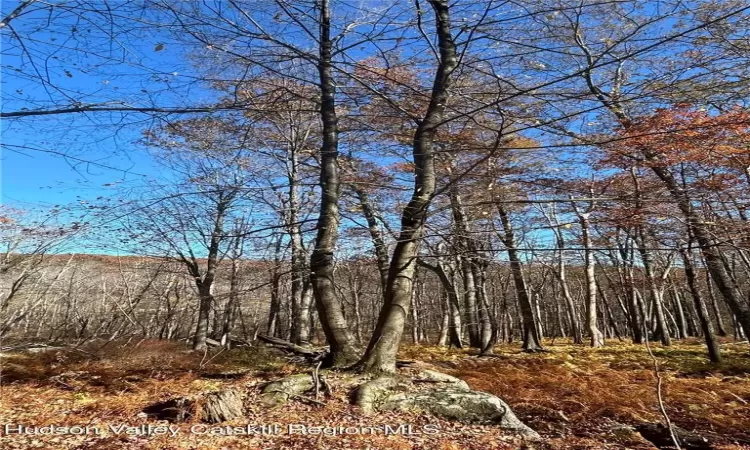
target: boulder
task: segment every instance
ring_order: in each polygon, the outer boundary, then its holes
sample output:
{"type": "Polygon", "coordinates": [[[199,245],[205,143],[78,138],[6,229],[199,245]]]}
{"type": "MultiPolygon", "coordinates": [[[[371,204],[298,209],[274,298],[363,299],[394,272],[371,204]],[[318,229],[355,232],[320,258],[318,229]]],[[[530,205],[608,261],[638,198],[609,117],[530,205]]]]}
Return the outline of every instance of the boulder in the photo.
{"type": "Polygon", "coordinates": [[[416,411],[430,414],[442,418],[472,424],[494,424],[530,438],[541,438],[538,434],[518,419],[507,404],[499,398],[487,393],[457,388],[445,388],[413,393],[398,393],[390,395],[380,404],[379,409],[384,410],[416,411]]]}

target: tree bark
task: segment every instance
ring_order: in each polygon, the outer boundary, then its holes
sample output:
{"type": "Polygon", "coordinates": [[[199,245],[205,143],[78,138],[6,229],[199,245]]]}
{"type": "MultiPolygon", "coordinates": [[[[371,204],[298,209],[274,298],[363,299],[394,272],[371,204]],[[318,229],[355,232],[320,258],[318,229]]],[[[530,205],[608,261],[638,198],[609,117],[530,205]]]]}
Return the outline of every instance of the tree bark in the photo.
{"type": "Polygon", "coordinates": [[[721,357],[719,344],[715,336],[713,326],[711,322],[706,303],[700,292],[692,258],[692,249],[689,250],[681,247],[680,252],[683,261],[685,273],[688,285],[699,320],[706,344],[710,360],[715,363],[721,363],[721,357]]]}
{"type": "Polygon", "coordinates": [[[320,0],[318,4],[320,14],[319,21],[319,55],[317,66],[319,74],[321,94],[320,113],[322,121],[322,144],[320,152],[320,176],[321,198],[320,211],[317,223],[317,232],[314,248],[310,260],[311,281],[316,305],[323,330],[330,347],[330,353],[327,363],[331,366],[345,366],[357,361],[359,353],[354,344],[354,339],[344,315],[343,305],[337,295],[334,280],[334,252],[337,242],[340,217],[339,206],[340,184],[338,165],[338,140],[339,130],[335,99],[336,85],[333,79],[331,25],[331,13],[328,0],[320,0]]]}
{"type": "Polygon", "coordinates": [[[433,140],[438,129],[442,123],[449,94],[451,75],[458,65],[456,48],[451,31],[449,4],[447,0],[431,0],[430,4],[436,16],[437,39],[440,52],[440,58],[434,79],[430,101],[424,116],[418,125],[413,139],[414,181],[414,190],[410,201],[403,211],[401,223],[401,232],[390,263],[388,282],[384,301],[373,336],[361,361],[363,369],[368,372],[380,372],[393,373],[396,369],[396,355],[402,337],[405,321],[411,301],[413,280],[418,252],[428,208],[435,190],[435,174],[433,140]]]}
{"type": "Polygon", "coordinates": [[[522,347],[524,351],[530,352],[534,352],[543,350],[538,332],[537,323],[538,318],[535,317],[534,311],[523,274],[522,264],[516,246],[513,228],[507,213],[501,203],[496,203],[496,207],[498,211],[504,231],[500,237],[506,248],[508,256],[521,316],[521,321],[523,341],[522,347]]]}
{"type": "Polygon", "coordinates": [[[602,347],[604,344],[604,337],[599,329],[597,325],[597,284],[595,271],[596,265],[595,265],[590,234],[589,221],[590,210],[593,208],[593,203],[586,212],[581,212],[574,204],[574,208],[580,222],[584,249],[584,266],[585,270],[587,307],[586,316],[586,325],[589,331],[590,337],[590,345],[594,348],[602,347]]]}

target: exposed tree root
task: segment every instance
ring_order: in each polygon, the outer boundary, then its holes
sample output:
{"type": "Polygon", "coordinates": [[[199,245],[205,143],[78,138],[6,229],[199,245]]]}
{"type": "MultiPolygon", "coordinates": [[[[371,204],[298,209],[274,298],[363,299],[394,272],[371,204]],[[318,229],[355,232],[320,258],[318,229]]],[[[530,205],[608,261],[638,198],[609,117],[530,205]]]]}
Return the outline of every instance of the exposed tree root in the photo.
{"type": "Polygon", "coordinates": [[[278,348],[293,354],[299,355],[312,360],[316,361],[320,360],[326,356],[328,352],[327,348],[320,348],[316,349],[308,347],[301,346],[288,341],[270,336],[262,335],[258,334],[257,338],[262,341],[276,348],[278,348]]]}
{"type": "Polygon", "coordinates": [[[299,396],[313,389],[315,385],[312,375],[308,374],[297,374],[269,383],[263,389],[259,400],[265,405],[271,407],[281,405],[289,401],[291,397],[299,396]]]}
{"type": "Polygon", "coordinates": [[[530,354],[539,353],[548,353],[551,351],[543,348],[530,348],[528,349],[523,349],[522,352],[525,353],[532,353],[530,354]]]}
{"type": "MultiPolygon", "coordinates": [[[[396,375],[383,376],[372,379],[366,375],[352,375],[348,372],[340,372],[348,375],[340,381],[342,385],[351,385],[354,403],[366,414],[371,414],[381,411],[415,411],[450,420],[473,424],[494,424],[531,439],[540,439],[539,435],[519,420],[505,402],[490,394],[471,390],[466,382],[446,374],[432,370],[423,370],[410,376],[396,375]]],[[[279,405],[314,389],[313,377],[308,374],[297,374],[271,383],[264,388],[260,400],[269,405],[279,405]]]]}
{"type": "MultiPolygon", "coordinates": [[[[319,405],[327,404],[318,399],[321,389],[328,395],[331,391],[331,385],[350,391],[353,402],[365,414],[372,414],[382,411],[403,411],[418,412],[470,424],[493,424],[532,439],[540,439],[538,434],[520,421],[505,402],[490,394],[472,390],[464,380],[433,370],[425,369],[423,364],[421,370],[413,368],[402,373],[376,377],[351,371],[328,372],[316,370],[311,373],[295,374],[266,384],[261,390],[259,401],[266,407],[277,407],[295,399],[319,405]]],[[[144,409],[148,415],[173,422],[182,422],[195,419],[210,423],[224,422],[242,416],[242,400],[239,391],[231,389],[224,391],[205,393],[191,397],[177,398],[154,404],[144,409]]]]}
{"type": "MultiPolygon", "coordinates": [[[[301,346],[285,340],[269,336],[259,334],[257,337],[260,341],[264,342],[270,346],[284,351],[292,355],[304,358],[306,361],[316,363],[322,361],[324,367],[328,368],[336,365],[331,358],[331,354],[328,347],[322,347],[314,348],[301,346]]],[[[399,368],[408,367],[416,363],[416,361],[410,360],[397,360],[395,365],[399,368]]],[[[347,367],[347,364],[342,365],[347,367]]]]}

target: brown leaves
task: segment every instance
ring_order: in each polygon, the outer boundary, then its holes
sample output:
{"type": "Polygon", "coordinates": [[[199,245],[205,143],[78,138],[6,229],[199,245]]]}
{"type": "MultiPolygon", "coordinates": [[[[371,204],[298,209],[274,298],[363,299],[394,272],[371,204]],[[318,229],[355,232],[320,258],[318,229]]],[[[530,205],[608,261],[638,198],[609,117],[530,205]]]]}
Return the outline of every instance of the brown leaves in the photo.
{"type": "Polygon", "coordinates": [[[696,163],[737,168],[737,164],[747,166],[750,162],[750,113],[742,108],[718,114],[712,113],[702,108],[694,108],[689,105],[681,104],[669,109],[658,109],[654,114],[640,118],[621,131],[617,140],[606,147],[608,154],[601,162],[618,165],[632,165],[635,160],[641,159],[646,166],[669,166],[680,163],[696,163]]]}

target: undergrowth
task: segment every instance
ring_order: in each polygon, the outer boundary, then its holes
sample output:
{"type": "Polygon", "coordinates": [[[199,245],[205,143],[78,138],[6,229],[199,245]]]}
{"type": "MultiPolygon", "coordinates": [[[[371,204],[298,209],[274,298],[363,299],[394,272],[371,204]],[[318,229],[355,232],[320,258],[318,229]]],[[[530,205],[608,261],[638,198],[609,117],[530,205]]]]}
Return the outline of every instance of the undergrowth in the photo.
{"type": "MultiPolygon", "coordinates": [[[[334,388],[334,397],[325,399],[325,406],[295,402],[280,408],[264,409],[255,400],[256,386],[262,382],[312,368],[299,365],[262,346],[211,354],[195,353],[182,345],[161,341],[145,341],[136,346],[113,343],[104,348],[91,347],[57,352],[3,354],[1,359],[0,424],[51,425],[91,425],[105,428],[111,424],[140,425],[154,423],[141,415],[142,408],[156,401],[234,386],[248,392],[246,417],[232,421],[229,425],[291,424],[361,426],[412,424],[417,430],[426,423],[440,426],[439,434],[349,435],[206,436],[187,433],[188,423],[177,437],[116,436],[109,433],[99,436],[38,436],[12,435],[0,437],[2,449],[182,449],[205,448],[248,449],[264,448],[383,449],[451,449],[536,448],[654,448],[628,427],[639,424],[659,422],[651,362],[644,346],[612,342],[600,350],[547,341],[548,353],[522,354],[516,345],[497,346],[494,357],[477,357],[472,351],[423,346],[404,346],[400,357],[422,361],[467,381],[473,389],[489,392],[503,398],[527,424],[541,433],[545,439],[543,443],[523,443],[491,426],[468,426],[402,413],[364,417],[350,403],[346,390],[334,388]]],[[[652,346],[664,373],[664,396],[668,413],[675,425],[707,437],[720,449],[750,448],[750,347],[746,344],[725,343],[722,347],[725,363],[716,366],[707,362],[700,341],[687,341],[665,348],[652,346]]]]}

